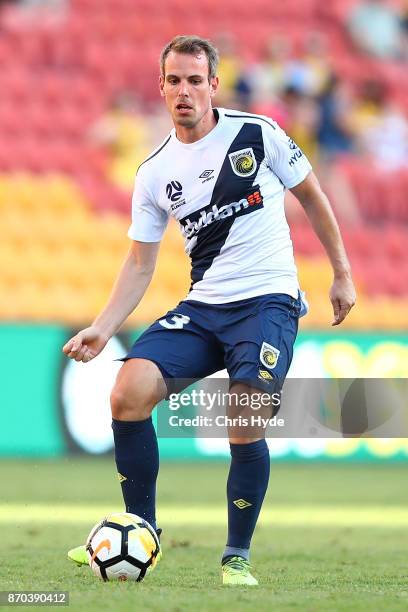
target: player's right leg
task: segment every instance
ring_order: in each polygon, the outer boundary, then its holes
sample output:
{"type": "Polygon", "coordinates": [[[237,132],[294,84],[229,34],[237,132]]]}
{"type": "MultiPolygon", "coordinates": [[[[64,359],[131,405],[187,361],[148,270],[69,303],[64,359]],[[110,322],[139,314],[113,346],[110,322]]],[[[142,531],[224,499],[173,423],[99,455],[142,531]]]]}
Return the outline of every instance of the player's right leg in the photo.
{"type": "MultiPolygon", "coordinates": [[[[223,368],[223,353],[208,327],[207,313],[192,303],[182,302],[177,308],[152,324],[133,345],[119,373],[111,398],[116,462],[126,510],[143,517],[156,529],[155,504],[155,490],[159,461],[156,435],[151,418],[152,409],[172,391],[181,388],[188,379],[199,379],[223,368]]],[[[69,558],[79,565],[87,563],[85,547],[77,547],[68,553],[69,558]]]]}
{"type": "MultiPolygon", "coordinates": [[[[111,395],[112,424],[115,446],[115,458],[126,511],[142,516],[156,529],[155,505],[156,483],[159,465],[159,457],[157,440],[151,417],[152,409],[167,395],[167,387],[158,366],[148,359],[132,358],[126,361],[120,370],[111,395]]],[[[86,546],[82,545],[68,551],[68,558],[79,565],[88,564],[86,546]]]]}
{"type": "Polygon", "coordinates": [[[112,425],[115,447],[115,459],[126,511],[144,517],[156,530],[155,502],[157,477],[159,466],[159,454],[156,434],[152,421],[151,414],[154,408],[167,394],[167,387],[158,366],[151,361],[139,358],[131,358],[126,361],[119,372],[116,383],[111,394],[112,425]]]}

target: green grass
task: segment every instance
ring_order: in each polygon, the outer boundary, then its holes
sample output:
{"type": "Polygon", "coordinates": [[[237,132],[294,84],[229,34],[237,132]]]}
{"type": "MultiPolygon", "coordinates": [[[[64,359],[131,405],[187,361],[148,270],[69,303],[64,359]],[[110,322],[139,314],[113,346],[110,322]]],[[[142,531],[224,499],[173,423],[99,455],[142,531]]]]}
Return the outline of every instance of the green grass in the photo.
{"type": "Polygon", "coordinates": [[[1,462],[0,532],[1,536],[0,590],[69,590],[72,610],[137,610],[204,611],[235,610],[364,611],[408,610],[408,501],[407,468],[401,465],[342,466],[338,465],[273,465],[269,490],[261,520],[253,540],[252,563],[261,586],[257,588],[232,589],[220,586],[219,561],[226,535],[224,493],[228,464],[163,464],[159,484],[159,522],[164,530],[163,542],[164,556],[156,571],[141,584],[99,582],[87,568],[77,568],[66,560],[67,549],[83,541],[93,524],[108,511],[121,510],[120,490],[113,463],[106,460],[69,460],[49,462],[1,462]]]}

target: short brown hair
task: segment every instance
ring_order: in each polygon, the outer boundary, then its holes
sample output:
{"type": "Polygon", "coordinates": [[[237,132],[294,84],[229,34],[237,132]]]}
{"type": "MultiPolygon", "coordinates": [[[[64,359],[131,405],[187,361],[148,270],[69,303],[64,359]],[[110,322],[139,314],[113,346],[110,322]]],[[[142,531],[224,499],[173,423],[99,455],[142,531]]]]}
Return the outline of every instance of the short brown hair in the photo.
{"type": "Polygon", "coordinates": [[[216,76],[217,69],[219,58],[218,51],[210,41],[195,35],[179,35],[172,39],[163,49],[160,55],[160,70],[163,77],[165,74],[165,60],[171,51],[184,54],[197,55],[204,52],[207,57],[209,72],[209,79],[210,79],[216,76]]]}

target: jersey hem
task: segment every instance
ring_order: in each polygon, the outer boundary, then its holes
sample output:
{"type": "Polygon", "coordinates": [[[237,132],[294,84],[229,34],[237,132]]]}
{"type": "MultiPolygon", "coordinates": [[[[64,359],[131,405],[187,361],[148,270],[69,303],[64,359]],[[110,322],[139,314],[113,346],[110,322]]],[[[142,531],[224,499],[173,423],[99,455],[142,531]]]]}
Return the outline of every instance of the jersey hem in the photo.
{"type": "Polygon", "coordinates": [[[291,296],[292,298],[297,299],[300,291],[299,284],[290,286],[265,286],[265,288],[261,290],[257,289],[252,291],[243,292],[238,295],[229,297],[224,296],[219,298],[210,298],[199,291],[194,289],[185,297],[183,301],[197,301],[209,304],[224,304],[231,303],[255,297],[271,294],[286,294],[291,296]]]}

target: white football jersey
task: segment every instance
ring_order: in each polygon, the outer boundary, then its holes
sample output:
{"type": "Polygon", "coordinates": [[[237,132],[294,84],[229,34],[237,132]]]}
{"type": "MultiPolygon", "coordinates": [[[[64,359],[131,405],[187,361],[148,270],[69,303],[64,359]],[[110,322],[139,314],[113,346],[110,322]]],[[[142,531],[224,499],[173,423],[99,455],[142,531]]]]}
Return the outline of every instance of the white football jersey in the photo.
{"type": "Polygon", "coordinates": [[[297,299],[299,289],[291,239],[284,211],[284,191],[300,183],[310,172],[311,166],[304,154],[275,122],[266,117],[219,108],[213,110],[219,122],[203,139],[190,144],[179,142],[174,128],[158,149],[139,166],[132,202],[132,223],[128,233],[131,239],[144,242],[161,241],[170,214],[177,220],[185,240],[185,248],[191,259],[191,288],[186,299],[210,303],[225,303],[271,293],[286,293],[297,299]]]}

